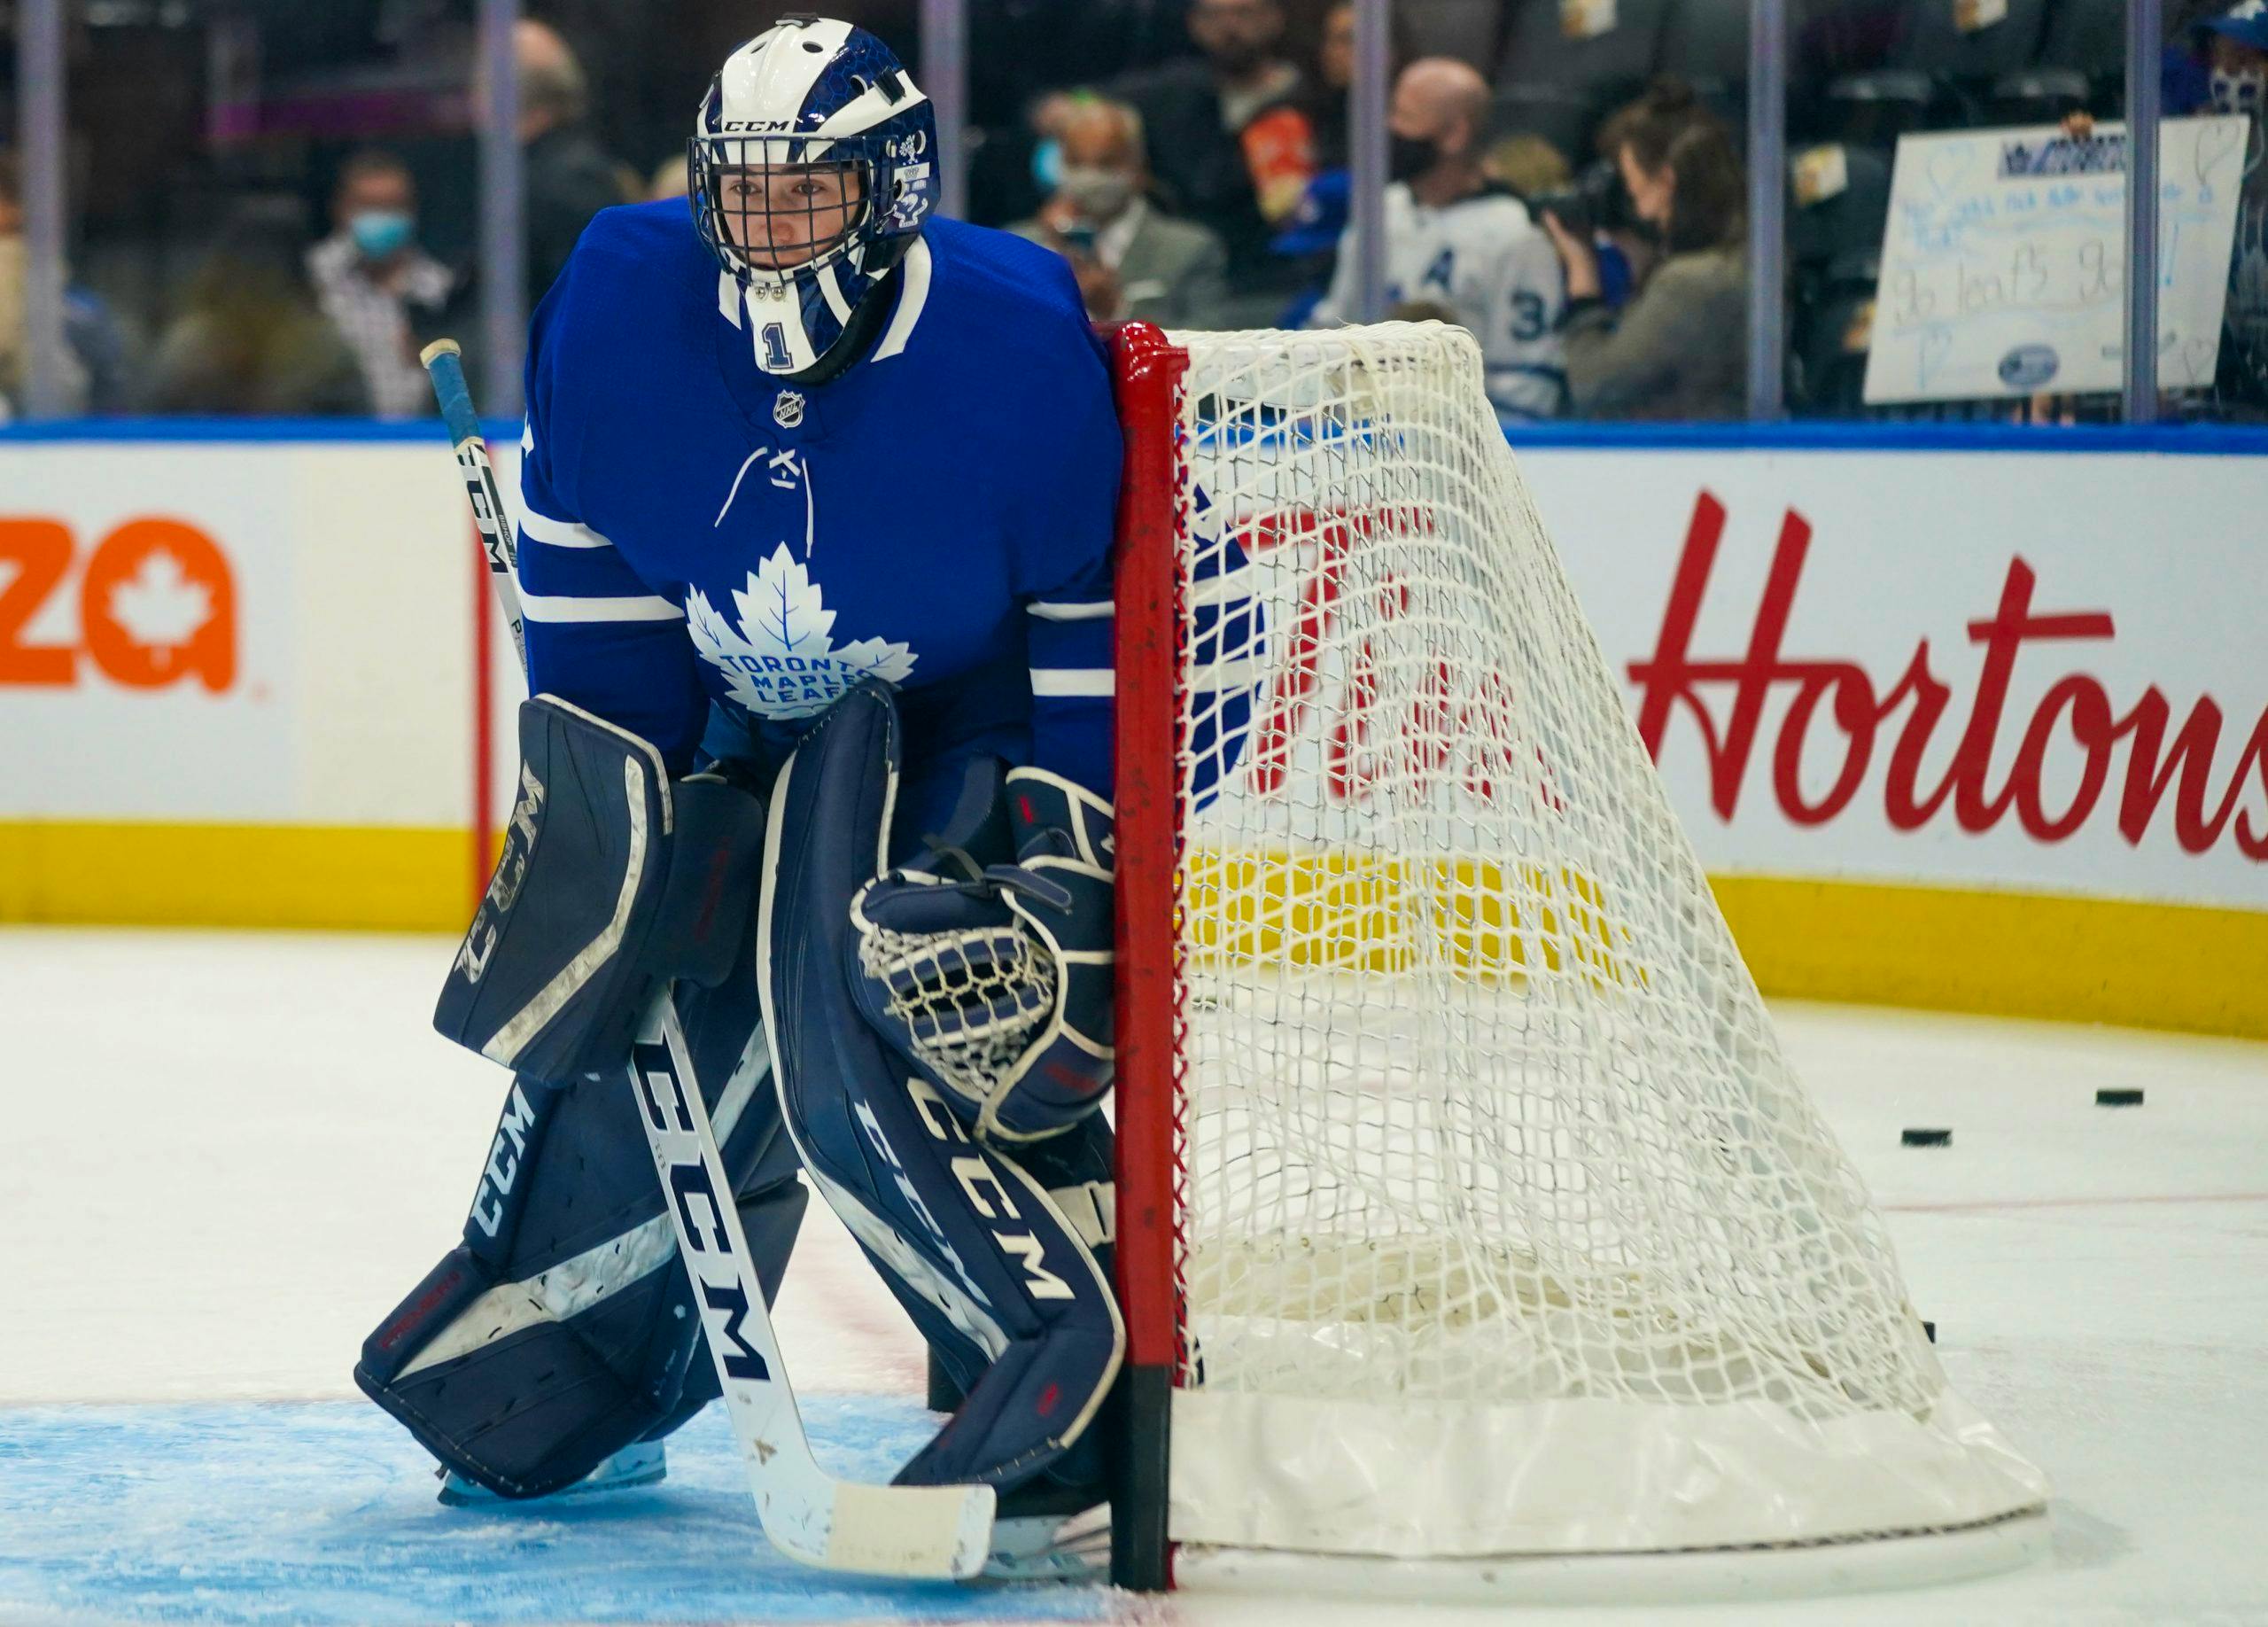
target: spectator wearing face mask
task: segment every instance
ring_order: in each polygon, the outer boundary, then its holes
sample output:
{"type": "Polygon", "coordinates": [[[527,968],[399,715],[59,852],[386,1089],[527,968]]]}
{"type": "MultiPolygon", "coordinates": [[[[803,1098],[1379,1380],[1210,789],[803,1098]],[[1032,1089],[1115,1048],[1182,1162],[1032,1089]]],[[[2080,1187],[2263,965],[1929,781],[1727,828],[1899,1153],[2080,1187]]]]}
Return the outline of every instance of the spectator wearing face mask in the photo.
{"type": "Polygon", "coordinates": [[[2258,121],[2268,101],[2268,0],[2243,0],[2225,12],[2200,25],[2207,50],[2209,94],[2214,113],[2244,115],[2258,121]]]}
{"type": "Polygon", "coordinates": [[[454,290],[453,274],[417,246],[416,189],[406,164],[391,153],[372,150],[355,154],[343,166],[331,203],[332,233],[307,253],[308,272],[321,307],[354,353],[377,417],[395,419],[427,416],[434,411],[433,397],[417,354],[425,334],[436,327],[454,290]]]}
{"type": "Polygon", "coordinates": [[[1167,215],[1146,197],[1141,121],[1130,105],[1089,97],[1072,105],[1060,127],[1061,160],[1057,187],[1038,214],[1010,230],[1055,249],[1070,259],[1091,319],[1136,318],[1174,328],[1206,328],[1216,323],[1225,298],[1226,252],[1218,237],[1203,227],[1167,215]]]}
{"type": "MultiPolygon", "coordinates": [[[[1489,179],[1484,167],[1489,90],[1480,73],[1460,59],[1433,57],[1410,64],[1396,79],[1388,115],[1391,181],[1385,198],[1386,299],[1389,305],[1426,300],[1446,305],[1481,343],[1487,393],[1502,417],[1522,421],[1553,416],[1561,410],[1565,389],[1565,354],[1557,329],[1565,299],[1559,261],[1550,241],[1518,194],[1489,179]]],[[[1330,291],[1309,319],[1309,326],[1329,326],[1355,317],[1355,258],[1349,239],[1343,237],[1330,291]]]]}

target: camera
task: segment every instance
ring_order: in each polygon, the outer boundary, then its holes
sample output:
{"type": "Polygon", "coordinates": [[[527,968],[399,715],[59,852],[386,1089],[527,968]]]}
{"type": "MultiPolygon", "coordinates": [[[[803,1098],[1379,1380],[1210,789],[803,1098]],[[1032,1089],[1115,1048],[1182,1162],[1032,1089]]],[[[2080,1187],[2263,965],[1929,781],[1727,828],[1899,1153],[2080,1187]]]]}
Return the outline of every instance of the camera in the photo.
{"type": "Polygon", "coordinates": [[[1631,203],[1618,166],[1612,160],[1600,158],[1586,166],[1567,187],[1537,196],[1530,200],[1532,213],[1540,218],[1545,212],[1554,215],[1571,234],[1587,240],[1597,232],[1627,230],[1635,221],[1631,203]]]}

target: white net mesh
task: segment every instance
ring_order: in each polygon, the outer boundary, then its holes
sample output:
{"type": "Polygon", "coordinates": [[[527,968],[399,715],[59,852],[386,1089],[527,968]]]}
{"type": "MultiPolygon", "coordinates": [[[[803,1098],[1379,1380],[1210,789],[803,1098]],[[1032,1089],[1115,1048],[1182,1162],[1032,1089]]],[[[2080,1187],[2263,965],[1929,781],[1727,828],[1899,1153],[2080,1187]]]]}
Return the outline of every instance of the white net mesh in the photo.
{"type": "MultiPolygon", "coordinates": [[[[1945,1383],[1862,1187],[1797,1082],[1538,519],[1480,386],[1478,349],[1462,331],[1400,324],[1324,334],[1190,335],[1182,592],[1192,632],[1182,671],[1182,1273],[1187,1337],[1177,1407],[1205,1428],[1176,1428],[1177,1536],[1409,1549],[1306,1510],[1277,1524],[1245,1507],[1205,1511],[1207,1464],[1253,1411],[1298,1434],[1392,1405],[1442,1422],[1448,1445],[1503,1428],[1518,1449],[1561,1403],[1598,1403],[1647,1428],[1713,1407],[1708,1429],[1759,1403],[1780,1430],[1885,1417],[1943,1430],[1945,1383]]],[[[1555,1507],[1451,1539],[1482,1550],[1589,1542],[1555,1507]]],[[[1676,1520],[1625,1526],[1609,1542],[1664,1546],[1720,1537],[1676,1520]]],[[[1852,1518],[1875,1529],[1939,1523],[1948,1511],[1924,1500],[1910,1519],[1870,1502],[1852,1518]]],[[[1816,1536],[1763,1514],[1750,1541],[1816,1536]]]]}

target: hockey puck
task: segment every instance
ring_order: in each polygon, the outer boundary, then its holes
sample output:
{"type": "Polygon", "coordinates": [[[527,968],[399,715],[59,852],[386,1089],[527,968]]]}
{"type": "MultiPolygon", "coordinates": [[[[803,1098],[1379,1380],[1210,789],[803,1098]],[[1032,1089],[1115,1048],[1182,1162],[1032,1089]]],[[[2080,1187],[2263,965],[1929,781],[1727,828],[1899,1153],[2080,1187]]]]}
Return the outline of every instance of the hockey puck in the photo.
{"type": "Polygon", "coordinates": [[[2096,1091],[2095,1102],[2098,1106],[2113,1107],[2139,1106],[2144,1104],[2144,1091],[2139,1088],[2106,1088],[2096,1091]]]}
{"type": "Polygon", "coordinates": [[[1937,1343],[1937,1325],[1933,1320],[1922,1320],[1922,1324],[1927,1341],[1933,1345],[1937,1343]]]}
{"type": "Polygon", "coordinates": [[[1901,1133],[1901,1144],[1909,1147],[1934,1147],[1950,1145],[1953,1132],[1949,1129],[1928,1128],[1907,1128],[1901,1133]]]}

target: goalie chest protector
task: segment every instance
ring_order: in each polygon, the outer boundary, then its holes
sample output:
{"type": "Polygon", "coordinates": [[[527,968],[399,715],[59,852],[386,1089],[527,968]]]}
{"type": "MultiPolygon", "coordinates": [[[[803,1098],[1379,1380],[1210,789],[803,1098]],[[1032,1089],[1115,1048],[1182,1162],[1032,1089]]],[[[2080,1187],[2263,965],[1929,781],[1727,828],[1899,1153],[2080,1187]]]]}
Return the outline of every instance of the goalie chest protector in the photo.
{"type": "Polygon", "coordinates": [[[730,751],[779,759],[812,720],[862,678],[879,678],[898,692],[910,762],[969,745],[1039,764],[1108,795],[1108,618],[1027,616],[1026,604],[1106,604],[1122,442],[1104,361],[1060,257],[1003,232],[932,222],[881,296],[896,301],[870,354],[827,384],[802,386],[757,368],[765,305],[721,274],[678,203],[611,209],[595,218],[533,322],[522,486],[528,515],[520,563],[533,683],[652,739],[674,772],[690,767],[711,703],[769,748],[730,751]]]}

